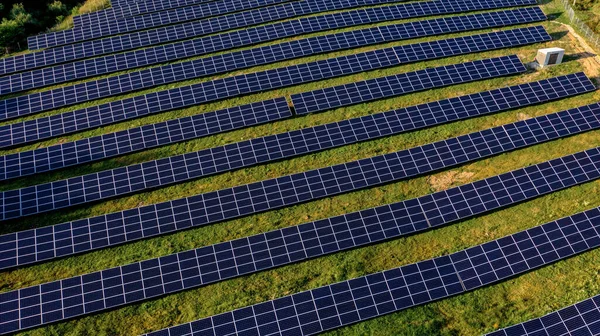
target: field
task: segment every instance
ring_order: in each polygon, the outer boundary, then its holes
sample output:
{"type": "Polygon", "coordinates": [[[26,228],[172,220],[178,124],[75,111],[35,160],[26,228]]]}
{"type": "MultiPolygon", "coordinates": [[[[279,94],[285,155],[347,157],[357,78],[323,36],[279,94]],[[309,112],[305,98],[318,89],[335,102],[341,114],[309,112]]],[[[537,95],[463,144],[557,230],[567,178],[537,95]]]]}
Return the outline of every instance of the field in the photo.
{"type": "MultiPolygon", "coordinates": [[[[24,332],[19,335],[136,335],[293,293],[454,252],[585,210],[600,206],[600,181],[594,181],[435,230],[234,279],[110,311],[24,332]]],[[[0,274],[0,291],[7,291],[182,251],[249,235],[424,195],[594,147],[600,146],[600,131],[594,131],[522,149],[433,174],[203,227],[11,271],[0,274]]],[[[257,94],[151,116],[1,152],[0,155],[56,144],[137,126],[339,84],[431,67],[517,53],[523,62],[532,62],[538,49],[544,47],[560,47],[568,50],[565,62],[558,66],[517,76],[482,81],[402,96],[239,130],[76,167],[2,183],[0,189],[7,190],[103,170],[262,136],[451,97],[582,71],[592,78],[597,76],[598,65],[561,22],[561,7],[553,0],[542,6],[551,19],[543,24],[555,40],[548,43],[416,63],[257,94]]],[[[334,331],[329,335],[477,335],[536,317],[600,293],[600,250],[594,250],[492,286],[334,331]]],[[[196,194],[396,151],[524,119],[596,102],[600,99],[600,92],[594,92],[554,102],[452,123],[218,175],[147,192],[77,208],[5,222],[0,228],[0,234],[49,225],[196,194]]],[[[474,34],[469,32],[422,39],[417,39],[310,57],[243,70],[237,73],[248,73],[385,47],[474,34]]],[[[101,103],[96,101],[16,120],[25,120],[101,103]]],[[[210,80],[205,78],[200,80],[178,83],[145,91],[158,90],[210,80]]],[[[234,75],[231,73],[210,79],[234,75]]],[[[117,100],[121,96],[101,101],[117,100]]]]}

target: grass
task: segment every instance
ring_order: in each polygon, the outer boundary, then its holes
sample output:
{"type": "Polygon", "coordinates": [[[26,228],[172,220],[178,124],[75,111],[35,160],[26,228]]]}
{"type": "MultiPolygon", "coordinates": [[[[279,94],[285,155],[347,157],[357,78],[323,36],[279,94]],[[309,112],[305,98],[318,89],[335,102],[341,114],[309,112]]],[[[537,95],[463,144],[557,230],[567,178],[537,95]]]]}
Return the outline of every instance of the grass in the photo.
{"type": "MultiPolygon", "coordinates": [[[[21,335],[135,335],[339,281],[450,253],[600,205],[600,182],[595,181],[439,229],[230,280],[110,311],[24,332],[21,335]]],[[[424,195],[439,189],[463,184],[600,145],[600,130],[515,151],[421,177],[324,199],[226,222],[2,273],[0,277],[0,289],[6,291],[64,278],[301,223],[424,195]]],[[[600,250],[589,252],[489,287],[330,332],[337,335],[476,335],[535,317],[599,293],[600,250]]],[[[595,92],[554,102],[443,125],[205,178],[156,190],[76,208],[3,223],[0,232],[4,233],[54,224],[186,196],[395,151],[527,118],[599,101],[600,93],[595,92]]],[[[0,189],[6,190],[216,146],[241,140],[421,103],[579,71],[584,69],[577,59],[567,56],[565,64],[537,72],[432,90],[244,129],[124,156],[82,166],[2,183],[0,189]]],[[[573,54],[572,40],[565,34],[565,28],[553,22],[543,23],[556,40],[549,43],[417,63],[242,97],[142,118],[39,143],[0,153],[4,154],[82,138],[136,126],[318,88],[424,68],[516,53],[525,61],[532,60],[538,48],[553,46],[565,48],[568,54],[573,54]]],[[[384,47],[380,45],[348,51],[332,53],[243,70],[236,73],[246,73],[384,47]]],[[[387,44],[391,46],[471,34],[473,32],[387,44]]],[[[561,10],[555,2],[543,6],[547,15],[561,10]]],[[[156,90],[209,80],[201,79],[152,89],[156,90]]],[[[52,114],[98,103],[94,102],[47,113],[52,114]]]]}
{"type": "Polygon", "coordinates": [[[74,26],[73,17],[79,15],[95,12],[106,8],[110,7],[110,0],[85,0],[82,4],[75,7],[71,10],[71,14],[65,17],[61,22],[57,23],[54,27],[50,28],[50,31],[60,31],[73,28],[74,26]]]}

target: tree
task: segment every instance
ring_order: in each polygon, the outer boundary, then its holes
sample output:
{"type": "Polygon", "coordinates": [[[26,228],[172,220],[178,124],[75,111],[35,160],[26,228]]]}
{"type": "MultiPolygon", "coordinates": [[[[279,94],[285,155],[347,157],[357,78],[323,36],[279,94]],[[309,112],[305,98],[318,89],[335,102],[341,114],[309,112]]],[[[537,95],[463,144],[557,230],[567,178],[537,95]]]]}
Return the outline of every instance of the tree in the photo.
{"type": "Polygon", "coordinates": [[[23,5],[21,4],[14,4],[9,13],[9,19],[3,18],[0,24],[0,46],[5,50],[6,54],[19,45],[19,43],[26,38],[28,29],[30,25],[35,24],[31,14],[27,13],[23,5]]]}

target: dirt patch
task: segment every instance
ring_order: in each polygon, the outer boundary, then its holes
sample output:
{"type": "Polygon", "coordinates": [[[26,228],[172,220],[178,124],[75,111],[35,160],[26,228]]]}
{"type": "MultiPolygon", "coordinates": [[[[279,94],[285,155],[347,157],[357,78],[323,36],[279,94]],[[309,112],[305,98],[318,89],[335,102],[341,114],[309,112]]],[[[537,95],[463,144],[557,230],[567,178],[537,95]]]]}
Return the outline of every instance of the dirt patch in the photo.
{"type": "Polygon", "coordinates": [[[471,178],[475,174],[471,172],[466,172],[451,171],[439,174],[429,177],[429,183],[436,192],[448,189],[452,184],[457,183],[464,182],[471,178]]]}
{"type": "Polygon", "coordinates": [[[518,113],[517,115],[517,119],[520,121],[527,120],[525,119],[529,119],[532,117],[524,113],[518,113]]]}
{"type": "Polygon", "coordinates": [[[586,73],[589,77],[598,77],[600,74],[600,58],[595,52],[593,48],[587,43],[585,39],[578,34],[571,26],[556,21],[552,21],[567,28],[569,32],[568,36],[573,43],[572,44],[579,57],[577,59],[583,66],[586,73]]]}

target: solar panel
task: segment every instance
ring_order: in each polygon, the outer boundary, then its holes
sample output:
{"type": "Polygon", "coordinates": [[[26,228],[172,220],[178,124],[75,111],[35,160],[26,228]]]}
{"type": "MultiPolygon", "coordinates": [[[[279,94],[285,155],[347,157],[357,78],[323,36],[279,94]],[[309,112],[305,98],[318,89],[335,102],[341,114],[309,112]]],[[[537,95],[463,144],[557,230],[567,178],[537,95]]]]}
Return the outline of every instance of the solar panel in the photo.
{"type": "MultiPolygon", "coordinates": [[[[249,74],[245,74],[163,91],[160,91],[64,113],[0,127],[0,148],[52,137],[142,116],[252,93],[355,73],[397,65],[399,60],[395,50],[389,48],[270,70],[249,74]]],[[[522,72],[526,70],[516,56],[512,56],[437,68],[427,69],[424,74],[420,72],[408,73],[419,78],[426,75],[434,77],[421,79],[429,85],[420,89],[455,84],[448,76],[441,77],[443,73],[456,73],[457,80],[462,77],[468,77],[469,81],[522,72]]],[[[473,53],[477,47],[487,51],[495,46],[509,47],[504,42],[491,39],[484,45],[478,44],[476,48],[463,46],[450,51],[433,51],[420,57],[433,58],[438,55],[444,56],[464,50],[473,53]]],[[[514,44],[531,43],[530,39],[521,42],[517,33],[515,39],[505,42],[514,44]]],[[[542,31],[546,36],[536,35],[542,39],[549,38],[546,32],[542,31]]]]}
{"type": "Polygon", "coordinates": [[[112,11],[96,12],[95,16],[87,16],[84,23],[79,26],[75,26],[74,30],[79,30],[87,32],[92,32],[107,26],[114,27],[120,32],[126,32],[140,30],[182,22],[201,19],[252,9],[289,2],[292,0],[221,0],[212,2],[196,4],[191,6],[177,8],[138,15],[134,17],[128,16],[125,17],[112,11]],[[122,27],[124,28],[116,28],[116,26],[122,27]]]}
{"type": "MultiPolygon", "coordinates": [[[[589,180],[590,174],[596,178],[600,176],[600,150],[596,148],[419,198],[222,243],[193,250],[0,294],[5,303],[1,312],[6,330],[14,331],[100,311],[238,276],[379,241],[438,226],[443,223],[474,215],[589,180]],[[563,174],[571,168],[571,174],[563,174]]],[[[599,246],[600,235],[596,229],[600,211],[596,209],[543,225],[445,256],[343,282],[246,308],[246,314],[239,310],[153,334],[158,335],[186,335],[181,328],[189,327],[188,332],[213,331],[215,335],[235,334],[255,328],[263,335],[279,332],[292,335],[292,328],[297,327],[301,334],[311,334],[381,315],[484,286],[599,246]],[[268,315],[266,307],[277,310],[277,314],[268,315]],[[314,314],[306,314],[309,307],[314,314]],[[256,324],[248,324],[247,317],[256,324]]]]}
{"type": "MultiPolygon", "coordinates": [[[[454,32],[535,22],[545,20],[545,14],[537,7],[496,12],[413,22],[358,30],[314,37],[225,54],[199,60],[194,60],[177,64],[172,64],[86,83],[73,89],[63,88],[58,92],[67,91],[78,102],[87,96],[77,94],[77,89],[99,91],[99,87],[103,88],[101,94],[90,94],[96,98],[113,95],[176,81],[181,81],[243,68],[322,53],[381,43],[454,32]]],[[[0,78],[0,94],[16,92],[103,74],[107,71],[124,70],[129,63],[114,64],[106,63],[100,68],[93,62],[85,61],[81,64],[73,63],[26,73],[17,74],[0,78]]],[[[28,100],[23,96],[2,102],[2,115],[8,109],[27,109],[26,103],[19,101],[28,100]]],[[[135,67],[144,65],[136,62],[135,67]]],[[[154,58],[147,61],[156,61],[154,58]]]]}
{"type": "MultiPolygon", "coordinates": [[[[205,163],[204,158],[191,157],[191,162],[184,161],[185,156],[181,156],[177,162],[168,158],[152,163],[120,168],[113,171],[95,174],[14,190],[0,192],[0,210],[0,220],[16,218],[86,203],[170,184],[175,183],[202,176],[214,170],[209,167],[203,167],[205,163]],[[161,176],[169,172],[173,176],[161,176]],[[99,183],[93,182],[96,178],[99,183]]],[[[461,83],[460,77],[466,77],[468,81],[496,77],[511,71],[524,71],[523,66],[515,55],[513,56],[436,68],[431,68],[424,72],[422,77],[417,77],[420,84],[429,81],[446,85],[461,83]]],[[[226,162],[231,168],[242,166],[242,162],[226,162]]]]}
{"type": "Polygon", "coordinates": [[[135,2],[121,6],[113,7],[99,11],[78,15],[73,17],[74,27],[81,26],[103,17],[113,17],[113,19],[119,19],[117,18],[127,17],[170,9],[198,4],[199,3],[210,2],[215,0],[172,0],[168,1],[145,1],[135,2]]]}
{"type": "MultiPolygon", "coordinates": [[[[488,336],[570,336],[574,335],[589,336],[600,334],[600,295],[598,295],[557,311],[551,313],[537,319],[533,319],[523,323],[488,334],[488,336]]],[[[578,219],[573,218],[565,219],[575,222],[578,227],[590,223],[597,228],[599,207],[594,209],[580,214],[578,219]]]]}
{"type": "MultiPolygon", "coordinates": [[[[589,211],[548,223],[445,256],[430,259],[299,293],[151,333],[146,335],[153,336],[222,335],[310,335],[337,328],[462,293],[505,280],[529,271],[598,247],[600,243],[600,235],[597,230],[600,214],[598,208],[589,211]]],[[[155,265],[144,265],[141,270],[127,269],[134,274],[151,274],[163,268],[170,271],[177,267],[160,263],[155,265]]],[[[183,285],[182,274],[163,274],[157,276],[170,282],[168,289],[183,285]]],[[[232,254],[236,250],[250,247],[247,241],[245,245],[237,246],[219,252],[232,254]]],[[[121,282],[120,269],[113,269],[111,275],[116,283],[121,282]]],[[[193,269],[195,260],[191,259],[185,265],[193,269]]],[[[120,293],[108,292],[116,297],[120,297],[120,293]]],[[[584,331],[576,335],[593,335],[584,331]]],[[[100,284],[105,282],[100,279],[93,279],[100,284]]],[[[524,174],[525,179],[532,178],[524,174]]],[[[561,335],[552,332],[552,336],[561,335]]]]}
{"type": "MultiPolygon", "coordinates": [[[[0,119],[6,119],[15,116],[42,111],[139,90],[155,86],[238,70],[245,68],[322,53],[386,42],[437,34],[539,21],[545,18],[540,9],[519,9],[511,12],[489,13],[455,18],[451,21],[447,19],[434,21],[444,26],[437,26],[429,22],[403,24],[315,37],[252,49],[176,64],[172,64],[84,83],[8,99],[0,101],[0,119]]],[[[23,88],[20,82],[10,81],[9,85],[12,91],[23,88]]],[[[34,87],[44,87],[44,81],[35,81],[34,87]]],[[[58,79],[54,74],[50,78],[53,83],[58,79]]]]}
{"type": "MultiPolygon", "coordinates": [[[[427,173],[474,160],[599,127],[600,105],[587,106],[478,132],[420,147],[255,183],[111,214],[67,223],[0,236],[1,252],[0,269],[14,267],[103,248],[197,226],[201,226],[241,216],[317,199],[427,173]]],[[[403,223],[402,234],[444,224],[450,221],[520,201],[525,198],[513,196],[497,202],[493,207],[467,213],[459,208],[465,206],[458,201],[456,208],[460,216],[441,215],[428,208],[430,217],[424,227],[422,223],[403,223]]],[[[554,172],[550,169],[543,174],[557,174],[567,182],[555,182],[553,175],[544,175],[553,188],[541,189],[528,193],[523,197],[528,198],[583,182],[580,178],[570,182],[571,175],[565,175],[563,170],[554,172]]],[[[491,191],[503,195],[505,189],[515,192],[513,182],[503,186],[496,182],[474,184],[480,188],[494,186],[491,191]]],[[[410,204],[431,204],[433,199],[441,199],[438,195],[455,195],[451,192],[447,194],[441,193],[422,197],[423,202],[410,201],[410,204]]],[[[418,218],[418,214],[412,214],[397,219],[418,218]]],[[[366,210],[360,213],[368,214],[373,210],[366,210]]],[[[224,161],[223,154],[216,158],[224,161]]],[[[589,179],[595,179],[597,175],[590,175],[589,179]]],[[[357,218],[355,213],[347,218],[357,218]]],[[[454,207],[444,204],[448,210],[454,207]]],[[[371,221],[373,216],[364,216],[371,221]]],[[[473,204],[472,209],[478,208],[473,204]]]]}
{"type": "MultiPolygon", "coordinates": [[[[403,94],[417,90],[427,88],[428,83],[418,84],[411,80],[412,74],[400,74],[352,83],[290,95],[297,114],[305,114],[319,112],[326,110],[403,94]]],[[[433,42],[425,42],[420,44],[399,46],[391,48],[397,56],[400,63],[412,62],[433,53],[441,55],[452,55],[457,51],[465,48],[471,51],[480,50],[487,48],[501,48],[504,43],[511,44],[517,42],[527,44],[552,39],[542,26],[538,26],[507,31],[485,34],[433,42]]],[[[445,80],[452,81],[454,76],[450,74],[445,80]]],[[[471,72],[475,78],[479,75],[475,72],[471,72]]]]}
{"type": "MultiPolygon", "coordinates": [[[[573,74],[439,101],[332,123],[248,141],[248,146],[256,149],[266,145],[267,151],[279,158],[288,157],[404,132],[447,122],[553,100],[595,90],[595,85],[581,72],[573,74]],[[293,151],[286,147],[293,144],[293,151]],[[306,143],[310,139],[313,145],[306,143]]],[[[95,161],[114,156],[186,140],[267,121],[290,117],[290,112],[286,100],[281,98],[275,101],[262,102],[235,108],[143,126],[127,130],[0,157],[0,180],[25,176],[95,161]]],[[[224,151],[228,152],[238,147],[247,147],[246,145],[235,144],[226,146],[224,151]]],[[[255,155],[251,151],[243,155],[255,155]]],[[[250,163],[259,161],[245,159],[250,163]]]]}
{"type": "MultiPolygon", "coordinates": [[[[106,25],[87,26],[33,36],[28,38],[29,49],[36,49],[56,46],[114,35],[192,20],[204,17],[204,12],[200,10],[194,11],[189,8],[204,8],[206,4],[196,6],[174,9],[164,13],[160,12],[143,15],[130,18],[123,18],[106,25]]],[[[363,6],[391,3],[407,0],[313,0],[309,1],[299,1],[246,11],[203,20],[204,34],[215,33],[236,28],[241,28],[256,24],[327,11],[346,9],[363,6]],[[266,16],[268,21],[264,21],[266,16]]],[[[288,1],[290,0],[253,0],[251,1],[243,1],[240,5],[241,10],[244,5],[256,2],[259,7],[288,1]]]]}
{"type": "Polygon", "coordinates": [[[283,119],[291,117],[292,113],[285,98],[277,98],[264,101],[217,111],[209,112],[134,128],[76,141],[0,157],[0,179],[13,178],[39,172],[54,170],[65,167],[89,162],[151,148],[216,134],[227,131],[283,119]]]}
{"type": "MultiPolygon", "coordinates": [[[[368,8],[351,11],[308,17],[199,38],[192,40],[94,59],[78,63],[73,72],[81,76],[80,66],[91,70],[90,63],[108,73],[112,67],[125,63],[128,69],[135,68],[136,64],[149,65],[236,48],[298,35],[359,25],[438,14],[445,14],[523,5],[534,0],[492,0],[484,2],[477,0],[457,0],[452,2],[414,3],[387,6],[385,12],[380,8],[368,8]]],[[[179,25],[171,26],[91,41],[0,59],[0,74],[12,73],[111,53],[150,46],[203,35],[201,23],[192,22],[179,25]]],[[[65,75],[70,75],[69,71],[65,70],[65,75]]],[[[46,77],[40,74],[36,77],[46,77]]],[[[28,81],[27,76],[22,81],[28,81]]]]}

